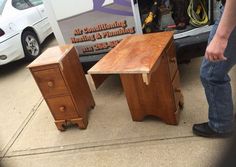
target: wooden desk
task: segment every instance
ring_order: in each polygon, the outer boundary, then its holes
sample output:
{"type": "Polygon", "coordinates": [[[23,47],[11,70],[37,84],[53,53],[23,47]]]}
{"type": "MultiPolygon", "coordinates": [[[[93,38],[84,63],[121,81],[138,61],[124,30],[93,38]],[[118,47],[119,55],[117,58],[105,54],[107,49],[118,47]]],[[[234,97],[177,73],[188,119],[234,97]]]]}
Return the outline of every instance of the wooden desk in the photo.
{"type": "Polygon", "coordinates": [[[88,71],[93,81],[96,88],[100,85],[105,78],[107,74],[119,74],[121,79],[122,83],[133,120],[136,121],[142,121],[146,115],[151,115],[158,117],[168,124],[172,124],[174,125],[178,124],[179,111],[182,106],[183,108],[183,97],[180,88],[180,84],[179,75],[175,53],[175,47],[173,41],[173,32],[163,32],[161,33],[156,33],[145,35],[132,35],[123,40],[112,50],[88,71]]]}
{"type": "Polygon", "coordinates": [[[79,128],[86,129],[88,122],[87,111],[95,106],[94,100],[86,79],[81,65],[78,59],[77,53],[73,45],[64,45],[62,46],[56,46],[48,49],[44,52],[28,66],[44,98],[48,105],[55,120],[55,123],[58,129],[64,131],[68,121],[79,126],[79,128]]]}

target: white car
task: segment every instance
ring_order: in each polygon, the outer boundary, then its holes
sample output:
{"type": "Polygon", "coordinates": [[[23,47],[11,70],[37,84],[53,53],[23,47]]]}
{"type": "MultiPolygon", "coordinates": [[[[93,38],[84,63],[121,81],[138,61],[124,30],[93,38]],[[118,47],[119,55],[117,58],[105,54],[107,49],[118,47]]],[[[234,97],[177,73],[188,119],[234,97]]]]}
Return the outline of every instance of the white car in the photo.
{"type": "Polygon", "coordinates": [[[51,27],[46,15],[42,0],[0,0],[0,65],[6,64],[13,61],[20,59],[25,58],[30,61],[35,59],[40,54],[41,50],[40,45],[46,38],[48,36],[52,33],[51,27]]]}

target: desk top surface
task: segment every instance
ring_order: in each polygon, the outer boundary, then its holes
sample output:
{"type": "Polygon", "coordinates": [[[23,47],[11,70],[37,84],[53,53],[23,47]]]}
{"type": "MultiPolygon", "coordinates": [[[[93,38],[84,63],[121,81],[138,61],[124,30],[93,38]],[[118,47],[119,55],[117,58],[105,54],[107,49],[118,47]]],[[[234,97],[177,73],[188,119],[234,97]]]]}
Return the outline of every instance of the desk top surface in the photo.
{"type": "Polygon", "coordinates": [[[51,47],[44,51],[40,56],[27,66],[29,68],[45,65],[56,64],[54,63],[59,63],[63,58],[73,47],[73,45],[60,45],[62,46],[57,46],[51,47]]]}
{"type": "Polygon", "coordinates": [[[159,59],[163,52],[173,39],[173,32],[162,32],[160,33],[156,33],[141,35],[133,35],[129,36],[123,40],[113,49],[107,54],[97,63],[87,72],[93,74],[110,74],[145,73],[149,73],[152,69],[155,64],[159,59]]]}

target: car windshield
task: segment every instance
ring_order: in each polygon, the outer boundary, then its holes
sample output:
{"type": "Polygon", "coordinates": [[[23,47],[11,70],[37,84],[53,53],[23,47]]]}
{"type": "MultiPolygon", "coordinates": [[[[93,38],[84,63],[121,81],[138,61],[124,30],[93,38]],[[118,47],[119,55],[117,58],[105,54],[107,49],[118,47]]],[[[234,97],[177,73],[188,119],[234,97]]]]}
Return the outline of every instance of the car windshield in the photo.
{"type": "Polygon", "coordinates": [[[0,0],[0,16],[2,14],[6,1],[7,0],[0,0]]]}

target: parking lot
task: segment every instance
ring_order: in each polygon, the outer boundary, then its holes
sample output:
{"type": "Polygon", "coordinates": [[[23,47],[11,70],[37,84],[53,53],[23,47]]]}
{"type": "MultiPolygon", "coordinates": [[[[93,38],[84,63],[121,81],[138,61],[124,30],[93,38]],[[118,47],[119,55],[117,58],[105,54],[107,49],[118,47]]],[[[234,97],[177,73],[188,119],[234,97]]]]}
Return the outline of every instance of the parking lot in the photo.
{"type": "MultiPolygon", "coordinates": [[[[143,122],[136,122],[132,121],[130,113],[120,81],[118,76],[114,75],[109,78],[104,83],[98,90],[92,90],[96,105],[94,109],[89,112],[89,123],[86,130],[81,130],[76,127],[70,127],[64,132],[58,131],[56,127],[52,116],[30,72],[26,67],[30,63],[22,61],[23,60],[0,67],[0,106],[1,110],[0,115],[0,147],[1,167],[25,167],[86,166],[102,167],[119,166],[135,166],[188,167],[207,167],[214,166],[223,151],[227,142],[225,139],[206,139],[192,135],[192,124],[200,122],[207,121],[207,104],[201,83],[199,77],[199,68],[201,61],[201,57],[192,60],[189,64],[180,64],[179,67],[181,79],[181,84],[185,101],[185,105],[180,117],[180,122],[178,126],[167,125],[158,119],[150,117],[146,118],[143,122]]],[[[236,98],[236,67],[231,71],[234,102],[236,98]]],[[[53,35],[44,42],[44,50],[48,47],[58,45],[53,35]]]]}

